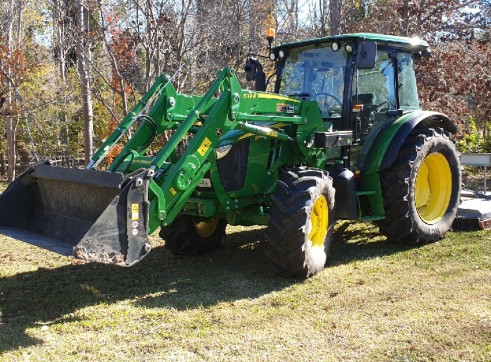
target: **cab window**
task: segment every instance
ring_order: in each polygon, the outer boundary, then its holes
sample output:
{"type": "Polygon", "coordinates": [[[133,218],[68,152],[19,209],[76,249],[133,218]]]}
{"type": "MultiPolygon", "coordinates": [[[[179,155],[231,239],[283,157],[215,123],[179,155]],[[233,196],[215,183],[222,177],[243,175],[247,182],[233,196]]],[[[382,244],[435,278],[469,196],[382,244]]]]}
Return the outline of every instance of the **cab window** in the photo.
{"type": "Polygon", "coordinates": [[[353,80],[352,95],[352,99],[353,105],[363,105],[366,107],[372,107],[375,112],[384,112],[390,109],[396,109],[397,105],[396,98],[394,72],[394,65],[392,60],[386,51],[378,50],[376,62],[374,68],[370,69],[357,69],[353,80]]]}
{"type": "Polygon", "coordinates": [[[419,103],[417,87],[415,74],[413,66],[413,60],[411,54],[402,52],[399,52],[397,56],[398,72],[398,87],[399,100],[400,108],[404,110],[415,110],[419,109],[419,103]]]}

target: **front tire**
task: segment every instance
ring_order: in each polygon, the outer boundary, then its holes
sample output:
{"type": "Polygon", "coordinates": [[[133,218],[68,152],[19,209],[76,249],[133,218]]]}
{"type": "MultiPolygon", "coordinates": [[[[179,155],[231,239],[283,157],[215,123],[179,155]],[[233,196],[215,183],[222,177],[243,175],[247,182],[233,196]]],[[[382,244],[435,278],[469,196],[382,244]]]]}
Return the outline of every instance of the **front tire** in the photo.
{"type": "Polygon", "coordinates": [[[386,219],[379,223],[382,232],[391,239],[410,245],[435,241],[441,239],[451,227],[456,214],[459,202],[461,182],[459,157],[449,133],[440,128],[414,129],[403,144],[392,166],[381,173],[381,182],[386,219]]]}
{"type": "Polygon", "coordinates": [[[272,198],[272,204],[269,215],[269,223],[266,235],[268,242],[268,255],[281,275],[291,277],[308,278],[320,272],[325,266],[333,235],[335,193],[331,179],[327,172],[317,169],[302,168],[281,170],[275,193],[272,198]]]}
{"type": "Polygon", "coordinates": [[[209,252],[220,247],[222,239],[225,235],[225,231],[227,223],[224,219],[214,218],[207,220],[201,220],[189,215],[182,215],[174,220],[169,226],[161,228],[159,235],[165,242],[165,247],[173,253],[179,255],[197,255],[209,252]]]}

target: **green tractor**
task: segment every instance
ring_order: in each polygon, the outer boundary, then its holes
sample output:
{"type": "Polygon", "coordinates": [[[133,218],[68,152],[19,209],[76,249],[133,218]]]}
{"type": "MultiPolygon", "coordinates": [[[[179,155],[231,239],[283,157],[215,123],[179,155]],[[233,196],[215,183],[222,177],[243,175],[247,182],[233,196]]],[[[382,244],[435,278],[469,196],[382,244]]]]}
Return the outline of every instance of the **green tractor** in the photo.
{"type": "Polygon", "coordinates": [[[375,34],[350,34],[284,44],[269,48],[269,58],[274,64],[274,93],[266,92],[267,83],[261,64],[254,56],[247,59],[246,78],[255,81],[255,90],[242,89],[233,70],[226,68],[220,71],[207,93],[201,96],[178,94],[166,76],[159,77],[150,90],[100,147],[85,170],[54,167],[47,161],[30,167],[0,197],[0,232],[37,245],[91,261],[129,266],[140,260],[152,249],[147,236],[159,229],[166,248],[177,254],[191,255],[204,253],[219,247],[227,225],[267,225],[268,255],[282,275],[306,278],[319,272],[327,263],[335,219],[353,219],[376,222],[387,237],[406,244],[426,243],[441,239],[450,228],[457,212],[461,182],[459,158],[451,137],[457,128],[444,114],[420,110],[413,61],[429,54],[428,44],[423,40],[375,34]],[[124,147],[104,172],[96,169],[117,143],[124,142],[124,147]],[[171,137],[160,147],[162,135],[172,133],[171,137]],[[129,138],[128,129],[136,129],[129,138]]]}

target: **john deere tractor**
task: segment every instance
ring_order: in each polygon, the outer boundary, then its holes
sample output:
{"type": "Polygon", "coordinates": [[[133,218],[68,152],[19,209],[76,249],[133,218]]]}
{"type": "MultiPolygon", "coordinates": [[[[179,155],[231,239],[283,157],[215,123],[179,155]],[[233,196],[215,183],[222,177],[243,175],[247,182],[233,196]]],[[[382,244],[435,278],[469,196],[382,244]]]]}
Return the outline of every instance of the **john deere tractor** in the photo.
{"type": "Polygon", "coordinates": [[[149,91],[100,147],[85,170],[55,167],[48,161],[31,166],[0,196],[0,226],[4,234],[86,260],[130,266],[141,260],[152,249],[147,236],[159,229],[166,248],[174,253],[189,255],[205,253],[219,247],[228,225],[265,225],[270,259],[282,275],[305,278],[317,274],[327,263],[335,219],[354,219],[377,222],[387,237],[406,244],[426,243],[441,239],[449,229],[456,214],[461,184],[459,159],[451,135],[457,128],[445,114],[420,110],[413,63],[430,52],[424,40],[374,34],[348,34],[285,44],[269,48],[269,58],[274,64],[274,83],[267,84],[261,63],[253,56],[247,58],[246,77],[255,84],[254,90],[243,90],[233,69],[222,69],[205,95],[196,96],[177,93],[168,77],[160,76],[149,91]],[[99,166],[116,145],[123,142],[124,146],[105,171],[99,166]],[[162,134],[173,135],[162,144],[162,134]],[[274,86],[273,94],[264,90],[274,86]]]}

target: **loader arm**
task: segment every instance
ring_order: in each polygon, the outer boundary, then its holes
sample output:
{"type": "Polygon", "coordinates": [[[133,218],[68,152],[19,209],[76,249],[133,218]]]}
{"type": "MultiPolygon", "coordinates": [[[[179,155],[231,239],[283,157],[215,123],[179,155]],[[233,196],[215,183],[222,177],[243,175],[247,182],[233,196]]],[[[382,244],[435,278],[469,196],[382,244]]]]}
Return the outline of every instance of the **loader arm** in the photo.
{"type": "Polygon", "coordinates": [[[154,158],[150,168],[156,171],[156,176],[150,181],[151,201],[148,233],[151,233],[162,224],[169,224],[179,212],[210,166],[207,159],[216,144],[222,132],[226,132],[237,127],[238,123],[233,120],[234,110],[238,107],[241,89],[240,85],[230,69],[224,69],[219,74],[216,80],[197,105],[176,130],[171,138],[154,158]],[[199,129],[190,142],[188,146],[177,162],[173,164],[169,163],[169,159],[179,143],[202,116],[204,111],[216,92],[222,92],[214,103],[199,129]]]}
{"type": "MultiPolygon", "coordinates": [[[[233,71],[228,67],[219,72],[216,80],[205,95],[200,98],[198,104],[187,115],[179,125],[170,139],[153,159],[150,169],[155,171],[155,176],[150,180],[149,189],[150,208],[149,215],[148,234],[153,233],[158,227],[169,225],[182,210],[185,204],[211,166],[209,159],[210,154],[219,143],[222,136],[233,130],[238,130],[245,135],[251,134],[274,138],[296,144],[298,140],[296,136],[292,137],[284,132],[265,127],[261,123],[281,122],[286,125],[296,125],[313,130],[323,126],[320,116],[314,117],[308,126],[304,125],[307,118],[302,115],[302,102],[292,98],[260,92],[253,92],[242,89],[233,71]],[[191,139],[185,151],[176,162],[172,163],[171,158],[181,141],[192,129],[196,132],[191,139]]],[[[166,109],[163,115],[157,115],[157,110],[150,111],[150,115],[154,114],[164,120],[159,127],[160,132],[170,129],[182,118],[182,114],[166,109]]],[[[189,100],[176,94],[175,107],[181,111],[189,105],[189,100]],[[184,108],[180,103],[185,103],[184,108]]],[[[168,99],[162,103],[169,105],[168,98],[172,92],[166,91],[163,97],[168,99]]],[[[307,107],[303,112],[315,112],[315,107],[307,107]]],[[[224,195],[217,195],[222,201],[228,198],[224,195]]],[[[308,132],[300,133],[307,137],[308,132]]]]}
{"type": "MultiPolygon", "coordinates": [[[[145,116],[149,121],[144,122],[109,167],[109,171],[125,173],[135,168],[132,163],[148,168],[152,175],[148,185],[150,203],[147,230],[149,235],[161,226],[169,225],[181,211],[199,183],[212,165],[209,159],[210,154],[228,132],[236,130],[245,137],[254,135],[273,138],[295,145],[291,154],[285,153],[286,157],[297,157],[301,159],[311,153],[302,154],[302,147],[305,152],[306,147],[297,143],[312,137],[314,131],[320,129],[324,126],[316,103],[307,102],[308,106],[303,108],[304,103],[296,99],[275,94],[243,90],[231,68],[225,68],[218,72],[216,80],[202,97],[194,97],[178,94],[169,81],[164,85],[161,79],[149,93],[159,95],[153,106],[145,116]],[[158,153],[143,163],[141,159],[156,136],[170,130],[174,133],[158,153]],[[182,140],[190,133],[194,133],[184,152],[177,159],[176,150],[182,140]],[[272,123],[296,127],[292,134],[265,126],[272,123]]],[[[217,198],[226,203],[227,196],[222,193],[217,198]]],[[[111,146],[110,142],[100,148],[111,146]]]]}
{"type": "MultiPolygon", "coordinates": [[[[91,161],[86,168],[90,170],[96,168],[104,159],[115,145],[128,130],[138,119],[142,114],[149,103],[154,97],[159,96],[164,89],[168,91],[172,86],[166,76],[162,75],[157,78],[152,86],[149,90],[132,110],[128,114],[109,137],[108,137],[94,154],[91,159],[91,161]]],[[[137,138],[132,138],[133,144],[139,143],[141,141],[137,138]]],[[[132,145],[128,144],[126,148],[128,149],[132,145]]],[[[122,152],[119,156],[124,156],[122,152]]],[[[162,97],[161,100],[166,99],[162,97]]]]}

